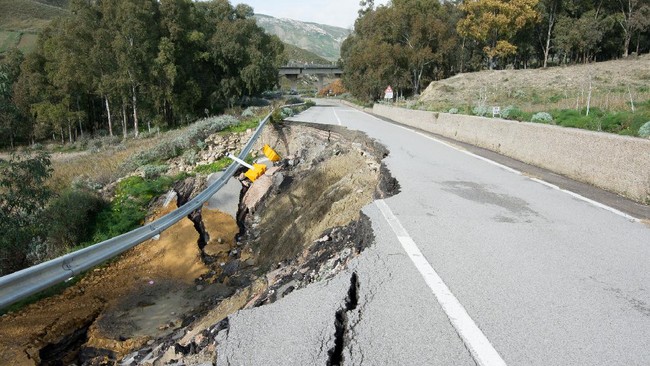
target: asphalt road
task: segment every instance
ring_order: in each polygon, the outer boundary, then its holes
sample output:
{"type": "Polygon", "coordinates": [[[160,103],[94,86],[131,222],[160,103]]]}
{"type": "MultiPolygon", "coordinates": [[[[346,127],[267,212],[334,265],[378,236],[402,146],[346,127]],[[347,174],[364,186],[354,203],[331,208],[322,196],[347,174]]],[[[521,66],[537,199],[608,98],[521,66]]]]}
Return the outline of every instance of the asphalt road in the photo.
{"type": "Polygon", "coordinates": [[[539,182],[452,145],[334,102],[321,101],[293,120],[338,125],[363,131],[387,146],[391,153],[384,161],[401,186],[401,194],[368,205],[363,211],[371,220],[378,242],[356,259],[349,269],[329,282],[316,284],[295,292],[276,303],[232,315],[229,332],[221,334],[217,361],[230,364],[279,365],[328,364],[336,345],[335,312],[347,307],[342,357],[345,365],[650,365],[650,226],[539,182]],[[358,304],[350,308],[346,300],[354,272],[358,280],[358,304]]]}

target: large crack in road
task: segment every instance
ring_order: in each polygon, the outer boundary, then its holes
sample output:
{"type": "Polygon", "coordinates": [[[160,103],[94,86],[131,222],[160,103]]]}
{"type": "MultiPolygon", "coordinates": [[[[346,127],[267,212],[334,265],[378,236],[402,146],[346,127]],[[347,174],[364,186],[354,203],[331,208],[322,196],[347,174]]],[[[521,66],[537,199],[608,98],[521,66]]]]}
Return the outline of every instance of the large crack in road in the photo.
{"type": "MultiPolygon", "coordinates": [[[[363,134],[339,127],[294,123],[273,125],[267,128],[258,144],[269,143],[284,159],[253,184],[244,183],[236,218],[219,211],[203,208],[162,234],[160,238],[144,244],[128,252],[119,259],[100,268],[61,295],[30,306],[18,313],[4,316],[0,328],[0,360],[10,360],[15,364],[57,364],[58,360],[81,365],[120,365],[215,362],[218,337],[229,337],[229,316],[242,309],[250,309],[274,303],[313,283],[330,279],[346,268],[348,263],[375,241],[369,218],[361,213],[362,208],[376,198],[393,195],[400,187],[382,164],[386,149],[363,134]],[[8,342],[10,324],[15,329],[44,322],[49,308],[53,314],[85,308],[87,316],[82,312],[72,321],[56,318],[47,332],[38,331],[21,341],[8,342]]],[[[337,332],[327,337],[334,339],[333,347],[325,349],[332,365],[342,364],[344,346],[349,342],[347,314],[357,308],[359,280],[356,273],[350,278],[350,287],[343,306],[333,317],[337,332]]],[[[175,185],[178,207],[203,188],[204,180],[189,180],[175,185]]],[[[156,209],[155,218],[175,207],[156,209]]]]}

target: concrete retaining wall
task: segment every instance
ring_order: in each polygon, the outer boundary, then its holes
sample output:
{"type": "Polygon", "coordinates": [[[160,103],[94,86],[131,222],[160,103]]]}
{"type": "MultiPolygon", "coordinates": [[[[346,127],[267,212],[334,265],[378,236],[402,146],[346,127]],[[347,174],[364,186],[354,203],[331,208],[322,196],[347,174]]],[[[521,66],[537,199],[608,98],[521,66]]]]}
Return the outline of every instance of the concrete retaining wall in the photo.
{"type": "Polygon", "coordinates": [[[399,123],[417,128],[470,144],[488,149],[513,158],[622,195],[641,203],[650,204],[650,140],[555,126],[470,116],[411,110],[378,104],[374,104],[373,113],[393,120],[399,123]]]}

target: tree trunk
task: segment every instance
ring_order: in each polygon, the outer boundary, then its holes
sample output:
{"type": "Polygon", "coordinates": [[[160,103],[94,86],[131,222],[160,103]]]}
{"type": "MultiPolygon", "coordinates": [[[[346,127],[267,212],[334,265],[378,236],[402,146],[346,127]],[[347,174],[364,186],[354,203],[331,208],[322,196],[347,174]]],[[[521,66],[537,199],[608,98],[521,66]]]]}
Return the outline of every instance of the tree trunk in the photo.
{"type": "Polygon", "coordinates": [[[105,104],[107,113],[108,125],[109,130],[109,134],[112,138],[113,135],[112,124],[112,118],[110,108],[109,100],[107,96],[105,98],[105,104]]]}
{"type": "Polygon", "coordinates": [[[467,38],[463,37],[461,47],[461,60],[460,69],[460,73],[463,73],[464,71],[464,61],[465,43],[466,39],[467,38]]]}
{"type": "Polygon", "coordinates": [[[139,133],[138,121],[137,108],[137,103],[136,86],[132,84],[132,94],[133,108],[134,128],[134,133],[136,138],[138,137],[139,133]]]}
{"type": "MultiPolygon", "coordinates": [[[[79,127],[79,132],[82,139],[84,135],[81,118],[79,117],[79,113],[77,113],[77,119],[79,127]]],[[[77,112],[81,111],[80,110],[79,98],[77,95],[76,102],[77,108],[77,112]]]]}
{"type": "Polygon", "coordinates": [[[626,58],[629,56],[629,47],[631,39],[631,33],[626,30],[624,33],[624,48],[623,57],[626,58]]]}
{"type": "Polygon", "coordinates": [[[126,115],[126,102],[124,99],[122,105],[123,126],[123,136],[124,140],[126,140],[128,136],[127,113],[126,115]]]}
{"type": "Polygon", "coordinates": [[[552,33],[552,29],[554,24],[555,18],[554,20],[555,14],[555,7],[550,11],[552,12],[549,16],[549,23],[546,42],[546,45],[544,49],[544,55],[543,68],[547,68],[547,63],[550,50],[550,45],[552,33]]]}
{"type": "Polygon", "coordinates": [[[68,122],[68,126],[69,140],[70,144],[74,143],[73,142],[72,131],[72,122],[71,124],[69,120],[68,122]]]}

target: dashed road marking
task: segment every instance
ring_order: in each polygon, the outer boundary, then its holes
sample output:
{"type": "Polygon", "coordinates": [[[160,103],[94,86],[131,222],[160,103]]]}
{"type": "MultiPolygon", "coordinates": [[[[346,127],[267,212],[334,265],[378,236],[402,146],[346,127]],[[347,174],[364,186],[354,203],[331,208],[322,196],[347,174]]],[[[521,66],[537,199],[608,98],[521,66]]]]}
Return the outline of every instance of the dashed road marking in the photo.
{"type": "Polygon", "coordinates": [[[405,251],[432,291],[438,302],[470,352],[476,363],[480,366],[506,366],[505,362],[484,334],[469,315],[464,307],[457,299],[424,256],[417,245],[405,229],[384,200],[377,200],[375,203],[397,237],[405,251]]]}

